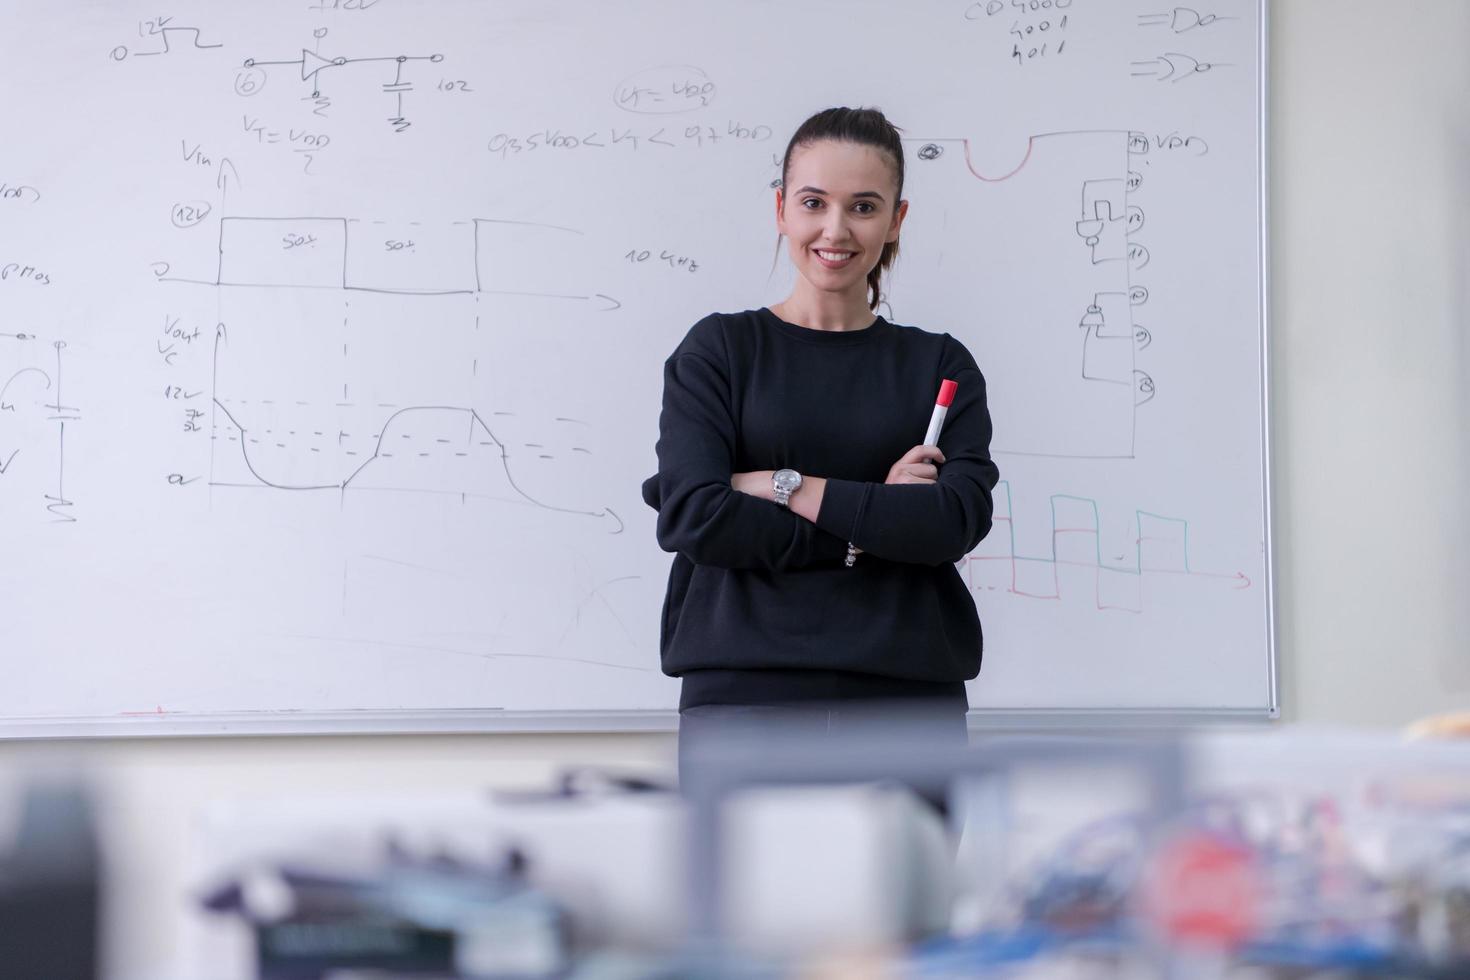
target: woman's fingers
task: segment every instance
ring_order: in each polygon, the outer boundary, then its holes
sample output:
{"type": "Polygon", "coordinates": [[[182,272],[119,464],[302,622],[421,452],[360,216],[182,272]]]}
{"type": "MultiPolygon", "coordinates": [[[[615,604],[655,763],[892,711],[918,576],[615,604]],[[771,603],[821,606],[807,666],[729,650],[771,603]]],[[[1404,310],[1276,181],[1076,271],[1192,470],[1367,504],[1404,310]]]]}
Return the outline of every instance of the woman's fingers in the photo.
{"type": "Polygon", "coordinates": [[[909,463],[896,465],[887,482],[891,484],[919,483],[930,484],[937,482],[938,470],[934,465],[925,463],[909,463]]]}
{"type": "Polygon", "coordinates": [[[945,457],[936,445],[919,445],[910,449],[891,467],[886,483],[890,484],[903,483],[933,483],[937,481],[938,465],[945,461],[945,457]]]}
{"type": "Polygon", "coordinates": [[[912,448],[899,460],[900,464],[928,462],[938,464],[942,464],[945,460],[943,453],[937,446],[929,445],[920,445],[912,448]]]}

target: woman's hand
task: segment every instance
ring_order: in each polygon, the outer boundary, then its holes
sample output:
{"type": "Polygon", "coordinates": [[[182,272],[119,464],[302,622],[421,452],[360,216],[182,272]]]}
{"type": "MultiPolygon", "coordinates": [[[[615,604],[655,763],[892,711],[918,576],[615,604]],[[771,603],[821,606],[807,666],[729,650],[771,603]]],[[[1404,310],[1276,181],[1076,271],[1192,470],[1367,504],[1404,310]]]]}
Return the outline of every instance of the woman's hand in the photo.
{"type": "Polygon", "coordinates": [[[921,445],[914,447],[904,454],[890,469],[885,484],[933,484],[938,480],[938,465],[946,460],[937,446],[921,445]]]}

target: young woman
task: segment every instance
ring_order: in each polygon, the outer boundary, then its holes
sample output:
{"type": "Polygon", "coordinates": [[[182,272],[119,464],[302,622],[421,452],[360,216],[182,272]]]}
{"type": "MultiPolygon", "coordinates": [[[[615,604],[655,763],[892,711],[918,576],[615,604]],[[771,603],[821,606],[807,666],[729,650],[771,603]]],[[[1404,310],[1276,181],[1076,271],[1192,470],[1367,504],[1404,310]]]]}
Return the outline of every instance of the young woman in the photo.
{"type": "Polygon", "coordinates": [[[770,307],[699,320],[666,363],[657,475],[644,484],[644,498],[656,508],[659,545],[674,554],[661,629],[662,668],[681,679],[681,742],[713,727],[760,723],[800,708],[827,731],[880,701],[907,701],[958,738],[964,738],[965,680],[977,676],[983,640],[974,602],[955,565],[988,533],[998,472],[989,452],[991,429],[983,378],[966,347],[948,335],[894,324],[877,315],[882,275],[895,258],[908,202],[903,200],[903,153],[898,132],[877,109],[832,108],[808,118],[789,141],[775,198],[777,224],[799,276],[789,297],[770,307]],[[959,383],[938,446],[914,444],[923,438],[941,382],[947,378],[959,383]]]}

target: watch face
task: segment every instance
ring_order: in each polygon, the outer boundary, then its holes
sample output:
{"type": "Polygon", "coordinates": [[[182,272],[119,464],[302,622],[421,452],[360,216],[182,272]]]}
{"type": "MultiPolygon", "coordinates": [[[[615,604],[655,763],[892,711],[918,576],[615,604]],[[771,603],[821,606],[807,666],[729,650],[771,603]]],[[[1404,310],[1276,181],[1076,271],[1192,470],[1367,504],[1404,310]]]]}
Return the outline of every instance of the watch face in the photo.
{"type": "Polygon", "coordinates": [[[797,472],[790,469],[782,469],[775,472],[773,476],[773,482],[777,489],[788,491],[794,491],[802,486],[802,476],[797,472]]]}

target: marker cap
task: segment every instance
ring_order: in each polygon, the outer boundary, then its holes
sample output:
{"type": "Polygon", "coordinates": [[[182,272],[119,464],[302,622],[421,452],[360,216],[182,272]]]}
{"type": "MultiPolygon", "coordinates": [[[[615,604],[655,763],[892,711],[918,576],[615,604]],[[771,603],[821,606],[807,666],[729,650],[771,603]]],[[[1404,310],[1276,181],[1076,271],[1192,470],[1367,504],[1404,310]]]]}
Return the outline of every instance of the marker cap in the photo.
{"type": "Polygon", "coordinates": [[[957,388],[957,382],[945,378],[942,382],[936,401],[937,405],[947,408],[951,405],[957,388]]]}

